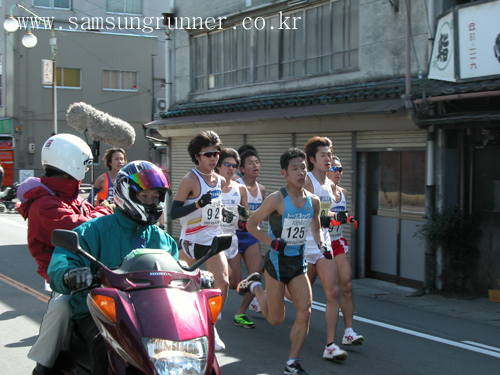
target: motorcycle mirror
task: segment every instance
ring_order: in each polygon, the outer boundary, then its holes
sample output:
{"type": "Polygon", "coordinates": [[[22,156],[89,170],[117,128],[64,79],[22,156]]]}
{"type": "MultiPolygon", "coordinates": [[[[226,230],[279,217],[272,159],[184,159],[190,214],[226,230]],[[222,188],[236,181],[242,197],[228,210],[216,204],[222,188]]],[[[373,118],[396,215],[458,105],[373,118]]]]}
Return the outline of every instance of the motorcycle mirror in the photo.
{"type": "Polygon", "coordinates": [[[54,245],[68,250],[75,254],[81,255],[87,259],[91,262],[97,265],[99,268],[105,265],[93,257],[93,256],[82,249],[79,244],[79,238],[78,233],[69,230],[55,229],[52,233],[52,244],[54,245]]]}
{"type": "Polygon", "coordinates": [[[199,259],[194,263],[186,270],[190,271],[194,271],[196,269],[208,259],[213,256],[229,248],[231,244],[232,238],[232,234],[222,234],[214,237],[212,242],[211,249],[203,257],[199,259]]]}
{"type": "Polygon", "coordinates": [[[79,238],[77,233],[69,230],[55,229],[52,233],[52,244],[66,249],[78,255],[80,247],[79,242],[79,238]]]}
{"type": "Polygon", "coordinates": [[[227,249],[231,246],[232,239],[232,235],[230,234],[220,234],[222,235],[217,235],[213,240],[212,242],[211,249],[215,254],[217,254],[227,249]]]}

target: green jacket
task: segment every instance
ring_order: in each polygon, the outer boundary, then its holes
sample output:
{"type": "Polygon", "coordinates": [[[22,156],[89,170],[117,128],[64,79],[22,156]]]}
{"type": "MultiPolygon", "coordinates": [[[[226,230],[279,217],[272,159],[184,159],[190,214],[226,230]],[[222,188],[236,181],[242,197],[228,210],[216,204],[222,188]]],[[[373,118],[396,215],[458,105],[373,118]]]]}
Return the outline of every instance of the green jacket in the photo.
{"type": "MultiPolygon", "coordinates": [[[[93,219],[81,225],[73,230],[79,234],[80,245],[82,249],[91,254],[110,268],[116,268],[121,264],[125,256],[133,250],[141,248],[162,249],[168,252],[178,261],[178,248],[174,239],[161,229],[153,225],[141,225],[134,221],[117,209],[114,214],[93,219]]],[[[90,267],[95,274],[97,267],[91,266],[89,261],[61,247],[55,247],[48,270],[51,288],[55,291],[62,294],[70,294],[71,290],[66,287],[63,281],[63,276],[68,269],[80,267],[90,267]]],[[[70,302],[73,308],[73,314],[72,319],[77,322],[90,314],[86,302],[87,290],[73,294],[70,302]]]]}

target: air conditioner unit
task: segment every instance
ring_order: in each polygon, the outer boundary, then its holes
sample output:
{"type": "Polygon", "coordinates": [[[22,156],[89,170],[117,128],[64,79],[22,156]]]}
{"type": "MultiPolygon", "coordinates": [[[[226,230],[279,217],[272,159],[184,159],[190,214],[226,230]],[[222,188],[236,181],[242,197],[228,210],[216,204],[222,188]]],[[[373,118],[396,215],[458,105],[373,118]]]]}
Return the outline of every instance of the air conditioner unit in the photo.
{"type": "Polygon", "coordinates": [[[167,110],[167,103],[165,98],[156,98],[154,104],[154,113],[166,112],[167,110]]]}

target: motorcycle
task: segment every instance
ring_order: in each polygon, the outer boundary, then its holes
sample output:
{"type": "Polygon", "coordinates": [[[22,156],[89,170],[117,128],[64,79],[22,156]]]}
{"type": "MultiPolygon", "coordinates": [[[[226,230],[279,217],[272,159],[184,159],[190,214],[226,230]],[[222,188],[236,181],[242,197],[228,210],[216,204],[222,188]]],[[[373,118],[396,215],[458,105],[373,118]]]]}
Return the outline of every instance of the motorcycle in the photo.
{"type": "MultiPolygon", "coordinates": [[[[53,230],[52,243],[84,257],[99,268],[98,282],[84,289],[90,289],[87,298],[87,305],[108,347],[109,375],[158,375],[177,374],[200,375],[220,375],[221,371],[215,355],[214,342],[214,325],[222,305],[222,295],[219,289],[201,289],[201,271],[197,268],[212,256],[228,248],[231,243],[231,235],[219,235],[214,238],[209,252],[189,267],[180,264],[168,253],[162,250],[138,249],[128,254],[118,268],[112,270],[79,247],[78,233],[65,230],[53,230]]],[[[73,328],[65,345],[52,370],[54,374],[77,375],[90,375],[90,352],[73,328]]]]}
{"type": "Polygon", "coordinates": [[[12,202],[14,201],[12,200],[16,198],[17,187],[19,186],[19,183],[15,182],[12,187],[8,187],[2,192],[0,192],[0,213],[6,212],[9,213],[17,213],[16,202],[12,202]]]}

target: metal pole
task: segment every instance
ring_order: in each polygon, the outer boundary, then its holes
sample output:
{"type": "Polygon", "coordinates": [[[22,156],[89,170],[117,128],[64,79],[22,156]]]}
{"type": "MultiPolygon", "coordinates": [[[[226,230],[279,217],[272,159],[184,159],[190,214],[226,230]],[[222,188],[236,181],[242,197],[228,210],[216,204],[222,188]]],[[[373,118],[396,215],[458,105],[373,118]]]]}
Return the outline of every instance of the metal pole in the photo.
{"type": "Polygon", "coordinates": [[[52,23],[51,36],[50,41],[52,57],[53,65],[53,134],[57,134],[58,131],[57,126],[57,97],[56,66],[57,41],[55,34],[54,26],[52,23]]]}

